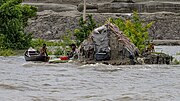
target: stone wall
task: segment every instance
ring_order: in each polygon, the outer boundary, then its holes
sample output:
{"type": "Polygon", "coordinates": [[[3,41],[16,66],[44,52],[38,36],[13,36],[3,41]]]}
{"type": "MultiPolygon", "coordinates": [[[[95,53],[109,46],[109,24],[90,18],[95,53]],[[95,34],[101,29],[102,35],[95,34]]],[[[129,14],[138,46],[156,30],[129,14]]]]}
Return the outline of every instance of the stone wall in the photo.
{"type": "MultiPolygon", "coordinates": [[[[50,3],[63,4],[69,4],[78,5],[79,3],[83,3],[83,0],[24,0],[24,2],[38,3],[50,3]]],[[[113,0],[87,0],[87,3],[99,3],[110,2],[113,0]]]]}
{"type": "MultiPolygon", "coordinates": [[[[150,0],[154,2],[150,2],[149,0],[132,0],[138,3],[123,3],[120,1],[127,1],[125,0],[115,0],[120,2],[116,2],[110,3],[114,0],[88,0],[89,3],[93,3],[88,6],[87,12],[94,15],[94,19],[98,22],[98,26],[102,25],[109,17],[116,18],[120,17],[124,19],[132,17],[131,16],[132,10],[139,9],[137,10],[141,13],[141,17],[146,23],[148,22],[155,21],[154,25],[150,28],[149,32],[151,36],[155,39],[174,39],[179,40],[180,38],[180,0],[157,0],[160,1],[169,1],[167,2],[158,2],[154,0],[150,0]],[[144,1],[149,1],[147,2],[142,2],[144,1]]],[[[82,12],[78,12],[77,9],[78,9],[77,4],[84,2],[81,0],[25,0],[26,4],[34,5],[38,7],[38,16],[30,20],[29,21],[29,25],[26,29],[27,32],[32,32],[35,38],[54,39],[58,39],[63,35],[65,34],[70,30],[72,33],[75,28],[78,28],[78,20],[82,14],[82,12]],[[26,3],[29,2],[31,3],[26,3]]],[[[79,6],[80,11],[82,11],[83,5],[79,6]]]]}
{"type": "Polygon", "coordinates": [[[179,40],[180,38],[180,26],[179,28],[180,22],[180,13],[164,13],[163,12],[154,14],[141,15],[142,19],[143,19],[148,22],[153,21],[154,21],[154,23],[152,27],[151,27],[149,31],[150,35],[151,36],[155,39],[166,40],[166,39],[179,40]]]}
{"type": "Polygon", "coordinates": [[[137,10],[139,12],[149,12],[147,13],[161,12],[165,11],[166,12],[172,12],[179,13],[180,11],[180,2],[176,3],[172,2],[164,2],[154,1],[152,2],[147,2],[131,3],[116,3],[118,2],[110,3],[100,4],[98,7],[98,12],[101,13],[129,13],[135,11],[133,10],[137,10]]]}
{"type": "MultiPolygon", "coordinates": [[[[68,30],[72,31],[72,33],[75,28],[78,28],[78,21],[80,17],[82,14],[78,12],[63,12],[59,13],[51,11],[46,11],[42,12],[39,12],[37,17],[30,20],[29,21],[29,25],[26,29],[27,32],[32,32],[34,36],[34,37],[38,38],[39,37],[46,39],[56,39],[60,38],[63,34],[66,34],[68,30]]],[[[174,39],[179,40],[180,38],[180,26],[179,28],[180,22],[180,14],[178,13],[165,13],[161,12],[163,13],[143,13],[140,15],[143,21],[148,22],[154,21],[155,22],[153,26],[151,27],[149,31],[150,35],[151,36],[155,39],[174,39]]],[[[131,17],[130,14],[125,14],[107,13],[105,14],[91,13],[96,21],[98,22],[98,25],[102,25],[109,17],[116,18],[120,17],[125,19],[131,17]]]]}
{"type": "Polygon", "coordinates": [[[25,30],[28,32],[32,32],[34,37],[35,38],[39,38],[48,39],[52,40],[61,38],[62,35],[67,34],[69,30],[73,31],[73,29],[77,28],[78,24],[79,14],[78,12],[74,13],[75,12],[68,12],[70,13],[65,12],[57,13],[53,11],[46,11],[42,12],[38,12],[38,16],[34,18],[29,20],[29,24],[27,28],[25,30]]]}
{"type": "MultiPolygon", "coordinates": [[[[76,4],[76,5],[83,2],[83,0],[24,0],[24,2],[32,2],[30,3],[34,2],[47,3],[51,3],[66,4],[76,4]]],[[[124,2],[129,1],[140,2],[155,1],[164,1],[173,2],[177,2],[180,0],[87,0],[88,3],[100,3],[111,2],[115,1],[113,2],[124,2]]]]}
{"type": "Polygon", "coordinates": [[[180,0],[132,0],[136,2],[140,2],[153,1],[160,1],[167,2],[165,1],[170,2],[179,2],[180,0]]]}
{"type": "Polygon", "coordinates": [[[73,11],[77,11],[77,6],[69,4],[61,4],[47,3],[23,3],[21,4],[26,4],[30,5],[35,6],[38,8],[38,12],[40,12],[46,10],[51,10],[57,12],[73,11]]]}

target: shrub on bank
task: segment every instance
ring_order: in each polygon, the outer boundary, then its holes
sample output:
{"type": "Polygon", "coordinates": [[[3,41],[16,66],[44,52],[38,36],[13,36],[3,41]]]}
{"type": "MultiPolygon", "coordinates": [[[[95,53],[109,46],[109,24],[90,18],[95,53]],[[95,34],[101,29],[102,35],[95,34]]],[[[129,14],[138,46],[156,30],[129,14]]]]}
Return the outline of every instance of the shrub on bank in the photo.
{"type": "Polygon", "coordinates": [[[0,56],[12,56],[16,55],[14,51],[10,49],[3,49],[5,50],[0,50],[0,56]]]}
{"type": "Polygon", "coordinates": [[[134,43],[137,48],[142,52],[150,43],[150,41],[151,41],[149,37],[148,30],[152,25],[155,22],[151,22],[147,24],[146,24],[142,21],[138,15],[138,13],[136,12],[134,12],[132,18],[133,19],[130,19],[124,20],[120,18],[116,19],[110,19],[110,23],[111,22],[118,26],[120,30],[122,30],[126,36],[130,39],[132,43],[134,43]]]}
{"type": "Polygon", "coordinates": [[[67,55],[67,54],[70,50],[70,49],[69,45],[76,42],[73,40],[72,39],[72,33],[67,33],[67,34],[63,36],[61,40],[52,41],[41,39],[33,39],[31,43],[31,47],[35,48],[36,50],[40,50],[40,49],[44,43],[45,45],[46,43],[46,45],[48,48],[48,54],[51,55],[67,55]]]}
{"type": "Polygon", "coordinates": [[[38,38],[39,39],[33,39],[31,43],[31,47],[42,47],[44,43],[45,44],[48,46],[61,46],[63,44],[59,41],[50,41],[38,38]]]}
{"type": "Polygon", "coordinates": [[[77,42],[76,42],[78,46],[82,43],[80,42],[83,42],[89,35],[94,29],[95,27],[96,29],[96,23],[92,16],[93,15],[88,15],[88,19],[85,21],[83,21],[83,17],[82,16],[79,20],[79,24],[80,28],[75,29],[74,32],[76,34],[74,34],[76,38],[77,42]]]}
{"type": "Polygon", "coordinates": [[[30,46],[31,39],[31,35],[30,33],[26,33],[25,34],[24,29],[27,25],[28,18],[34,17],[36,15],[37,9],[37,8],[32,6],[26,5],[22,5],[22,0],[1,0],[0,5],[0,39],[1,39],[0,43],[2,43],[4,44],[0,44],[0,48],[7,49],[24,49],[30,46]]]}

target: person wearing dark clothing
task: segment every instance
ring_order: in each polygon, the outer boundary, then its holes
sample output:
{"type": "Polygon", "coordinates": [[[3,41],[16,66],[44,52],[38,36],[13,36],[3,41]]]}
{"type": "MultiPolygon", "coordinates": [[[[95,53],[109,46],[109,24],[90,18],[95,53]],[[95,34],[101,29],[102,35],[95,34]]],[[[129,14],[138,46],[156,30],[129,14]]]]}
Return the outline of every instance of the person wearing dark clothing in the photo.
{"type": "Polygon", "coordinates": [[[46,44],[43,44],[43,46],[40,51],[40,55],[43,56],[48,56],[47,51],[46,44]]]}
{"type": "Polygon", "coordinates": [[[70,47],[71,47],[71,51],[68,55],[69,59],[71,58],[76,59],[78,59],[78,53],[76,47],[76,45],[75,44],[71,44],[70,47]]]}

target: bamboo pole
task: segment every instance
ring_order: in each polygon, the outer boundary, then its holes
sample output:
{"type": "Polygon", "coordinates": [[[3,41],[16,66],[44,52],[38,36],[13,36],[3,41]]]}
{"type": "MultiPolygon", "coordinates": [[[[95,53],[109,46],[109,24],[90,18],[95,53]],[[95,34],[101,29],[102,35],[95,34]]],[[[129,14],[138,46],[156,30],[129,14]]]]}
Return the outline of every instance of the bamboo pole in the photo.
{"type": "Polygon", "coordinates": [[[84,0],[84,4],[83,17],[83,21],[86,21],[86,0],[84,0]]]}

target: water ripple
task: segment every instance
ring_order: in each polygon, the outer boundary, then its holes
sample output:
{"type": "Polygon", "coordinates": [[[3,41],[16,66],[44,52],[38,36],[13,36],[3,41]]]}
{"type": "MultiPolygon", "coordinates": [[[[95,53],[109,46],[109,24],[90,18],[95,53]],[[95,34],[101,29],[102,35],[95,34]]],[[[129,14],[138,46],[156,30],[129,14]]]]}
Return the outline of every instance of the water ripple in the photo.
{"type": "Polygon", "coordinates": [[[25,62],[22,57],[0,57],[0,97],[2,101],[180,101],[180,85],[180,70],[179,65],[139,65],[131,66],[133,65],[121,66],[116,66],[100,64],[95,64],[79,66],[74,64],[64,63],[66,64],[57,64],[41,63],[25,62]]]}

